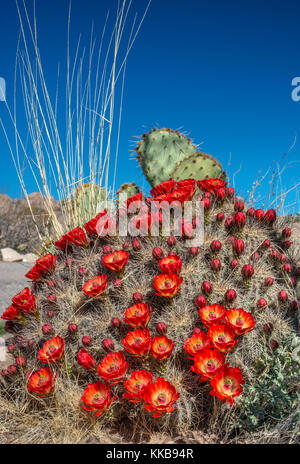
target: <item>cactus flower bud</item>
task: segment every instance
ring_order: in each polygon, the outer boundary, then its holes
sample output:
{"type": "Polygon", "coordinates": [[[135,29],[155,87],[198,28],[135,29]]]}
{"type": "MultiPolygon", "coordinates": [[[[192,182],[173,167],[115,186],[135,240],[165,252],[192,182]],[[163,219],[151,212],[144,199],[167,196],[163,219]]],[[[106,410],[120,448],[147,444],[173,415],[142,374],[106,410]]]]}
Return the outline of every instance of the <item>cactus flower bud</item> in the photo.
{"type": "Polygon", "coordinates": [[[274,339],[273,338],[270,342],[270,347],[274,350],[278,348],[279,347],[279,343],[274,339]]]}
{"type": "Polygon", "coordinates": [[[231,261],[230,265],[231,269],[235,269],[239,266],[239,262],[235,259],[231,261]]]}
{"type": "Polygon", "coordinates": [[[237,296],[237,295],[236,291],[233,289],[228,289],[225,294],[225,298],[227,302],[231,302],[235,300],[237,296]]]}
{"type": "Polygon", "coordinates": [[[176,241],[175,237],[171,236],[170,236],[167,241],[167,244],[171,247],[175,246],[176,242],[176,241]]]}
{"type": "Polygon", "coordinates": [[[27,344],[28,348],[31,348],[35,346],[35,344],[34,340],[30,339],[27,341],[27,344]]]}
{"type": "Polygon", "coordinates": [[[88,269],[86,267],[82,266],[83,267],[79,267],[78,272],[79,276],[84,276],[88,274],[88,269]]]}
{"type": "Polygon", "coordinates": [[[206,306],[207,302],[206,298],[204,296],[200,295],[196,297],[195,302],[195,303],[198,308],[202,308],[202,307],[206,306]]]}
{"type": "Polygon", "coordinates": [[[163,322],[159,322],[158,324],[157,322],[156,328],[157,332],[161,335],[162,335],[167,332],[167,327],[165,323],[163,322]]]}
{"type": "Polygon", "coordinates": [[[140,240],[137,238],[136,238],[132,240],[132,246],[134,251],[138,251],[140,250],[142,245],[141,244],[140,240]]]}
{"type": "Polygon", "coordinates": [[[133,297],[133,302],[136,304],[141,303],[143,299],[143,295],[141,293],[137,292],[133,294],[132,299],[133,297]]]}
{"type": "Polygon", "coordinates": [[[13,353],[16,349],[15,345],[13,344],[9,344],[7,347],[7,349],[9,353],[13,353]]]}
{"type": "Polygon", "coordinates": [[[3,369],[2,371],[1,369],[1,375],[4,379],[5,378],[8,376],[8,371],[3,369]]]}
{"type": "Polygon", "coordinates": [[[196,334],[200,334],[202,332],[200,328],[194,328],[192,333],[193,335],[196,334]]]}
{"type": "Polygon", "coordinates": [[[104,245],[102,248],[102,250],[104,254],[108,254],[112,252],[112,249],[110,245],[104,245]]]}
{"type": "Polygon", "coordinates": [[[273,330],[273,324],[271,322],[267,322],[269,323],[264,324],[263,329],[266,333],[271,333],[273,330]]]}
{"type": "Polygon", "coordinates": [[[10,365],[9,367],[8,365],[7,371],[9,375],[16,375],[17,371],[17,369],[15,365],[10,365]]]}
{"type": "Polygon", "coordinates": [[[240,229],[240,228],[244,227],[244,226],[246,222],[246,218],[244,213],[242,212],[238,212],[234,214],[233,218],[233,222],[236,227],[240,229]]]}
{"type": "Polygon", "coordinates": [[[228,187],[226,190],[226,194],[228,198],[232,198],[234,195],[234,189],[232,187],[228,187]]]}
{"type": "Polygon", "coordinates": [[[224,224],[226,229],[230,229],[231,225],[232,227],[233,221],[232,216],[231,218],[230,216],[226,219],[224,224]]]}
{"type": "Polygon", "coordinates": [[[47,317],[49,318],[53,318],[55,314],[53,310],[48,310],[46,313],[47,317]]]}
{"type": "Polygon", "coordinates": [[[154,247],[152,251],[152,254],[155,259],[159,260],[159,259],[163,258],[163,250],[159,247],[154,247]]]}
{"type": "Polygon", "coordinates": [[[283,266],[283,271],[287,273],[291,273],[292,269],[292,268],[291,264],[287,263],[286,262],[283,266]]]}
{"type": "Polygon", "coordinates": [[[25,368],[27,364],[26,358],[25,358],[22,356],[18,356],[16,359],[16,361],[17,367],[21,368],[25,368]]]}
{"type": "Polygon", "coordinates": [[[119,328],[121,325],[121,320],[119,318],[115,317],[113,319],[112,317],[111,324],[114,328],[119,328]]]}
{"type": "Polygon", "coordinates": [[[50,294],[47,298],[48,302],[53,303],[55,303],[57,299],[55,294],[50,294]]]}
{"type": "Polygon", "coordinates": [[[244,210],[244,203],[242,201],[238,200],[236,201],[235,201],[234,205],[234,209],[236,212],[240,212],[244,210]]]}
{"type": "Polygon", "coordinates": [[[123,250],[128,250],[130,247],[130,243],[126,241],[125,241],[122,246],[123,250]]]}
{"type": "Polygon", "coordinates": [[[114,344],[112,340],[108,338],[104,338],[106,339],[103,339],[101,344],[103,349],[107,352],[115,350],[114,349],[114,344]]]}
{"type": "Polygon", "coordinates": [[[251,257],[251,260],[255,262],[259,260],[260,259],[260,255],[259,252],[255,252],[251,255],[250,259],[251,257]]]}
{"type": "Polygon", "coordinates": [[[246,214],[248,215],[246,216],[253,217],[254,217],[255,213],[255,209],[252,207],[248,209],[246,214]]]}
{"type": "Polygon", "coordinates": [[[225,216],[223,212],[219,212],[216,216],[217,223],[218,222],[222,222],[225,218],[225,216]]]}
{"type": "Polygon", "coordinates": [[[242,273],[243,277],[248,278],[252,277],[254,273],[254,271],[253,266],[249,264],[245,264],[242,269],[242,273]]]}
{"type": "Polygon", "coordinates": [[[244,242],[243,240],[238,238],[233,243],[233,250],[236,255],[241,255],[243,253],[245,246],[244,247],[244,242]]]}
{"type": "Polygon", "coordinates": [[[286,228],[282,230],[282,238],[289,238],[291,236],[292,232],[291,228],[286,228]]]}
{"type": "Polygon", "coordinates": [[[53,332],[53,326],[50,324],[47,323],[42,326],[42,331],[44,335],[47,335],[53,332]]]}
{"type": "Polygon", "coordinates": [[[265,239],[262,244],[263,247],[265,248],[269,248],[271,244],[271,242],[267,239],[265,239]]]}
{"type": "Polygon", "coordinates": [[[288,250],[290,247],[291,246],[291,242],[289,240],[285,240],[287,241],[282,242],[282,248],[285,248],[283,249],[288,250]]]}
{"type": "Polygon", "coordinates": [[[74,334],[77,333],[78,329],[78,326],[74,323],[70,323],[68,326],[68,331],[70,334],[74,334]]]}
{"type": "Polygon", "coordinates": [[[201,289],[204,294],[208,295],[212,292],[213,288],[212,283],[208,281],[204,281],[201,286],[201,289]]]}
{"type": "Polygon", "coordinates": [[[219,252],[221,250],[222,246],[221,242],[219,240],[215,240],[211,242],[210,247],[213,252],[219,252]]]}
{"type": "Polygon", "coordinates": [[[281,290],[278,294],[278,299],[280,302],[284,302],[287,301],[288,297],[288,295],[286,291],[285,290],[281,290]]]}
{"type": "Polygon", "coordinates": [[[116,288],[122,288],[123,284],[122,280],[120,279],[115,279],[113,282],[113,286],[116,288]]]}
{"type": "Polygon", "coordinates": [[[199,252],[199,248],[197,247],[191,247],[189,250],[190,255],[193,256],[197,256],[199,252]]]}
{"type": "Polygon", "coordinates": [[[271,287],[272,286],[274,282],[274,278],[270,277],[267,277],[264,282],[264,285],[268,287],[271,287]]]}
{"type": "Polygon", "coordinates": [[[224,188],[219,188],[216,192],[216,197],[219,201],[223,201],[225,198],[226,193],[224,188]]]}
{"type": "Polygon", "coordinates": [[[220,271],[221,267],[221,261],[218,259],[216,258],[212,260],[211,261],[210,265],[212,270],[216,272],[220,271]]]}
{"type": "Polygon", "coordinates": [[[210,209],[211,203],[210,199],[206,197],[203,197],[201,201],[203,205],[204,211],[208,211],[210,209]]]}
{"type": "Polygon", "coordinates": [[[262,221],[264,217],[264,211],[261,209],[256,209],[254,214],[255,218],[259,221],[262,221]]]}
{"type": "Polygon", "coordinates": [[[264,220],[268,225],[272,225],[275,222],[276,218],[276,213],[274,209],[271,209],[267,211],[264,216],[264,220]]]}
{"type": "Polygon", "coordinates": [[[257,302],[257,307],[259,308],[263,308],[267,306],[267,302],[264,298],[260,298],[257,302]]]}
{"type": "Polygon", "coordinates": [[[92,344],[92,340],[90,336],[83,336],[82,339],[82,344],[85,346],[90,346],[92,344]]]}

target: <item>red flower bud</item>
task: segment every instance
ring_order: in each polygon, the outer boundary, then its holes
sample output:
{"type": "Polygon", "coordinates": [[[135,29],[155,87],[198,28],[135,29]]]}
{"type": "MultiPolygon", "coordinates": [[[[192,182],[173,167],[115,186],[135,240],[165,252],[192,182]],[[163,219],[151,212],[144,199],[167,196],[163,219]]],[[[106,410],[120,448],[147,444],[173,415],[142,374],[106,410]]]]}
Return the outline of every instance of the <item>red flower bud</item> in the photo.
{"type": "Polygon", "coordinates": [[[295,277],[291,277],[289,283],[290,286],[295,287],[296,287],[297,283],[297,281],[295,277]]]}
{"type": "Polygon", "coordinates": [[[264,216],[264,220],[267,224],[271,225],[275,222],[276,218],[276,213],[274,209],[271,209],[267,211],[264,216]]]}
{"type": "Polygon", "coordinates": [[[30,348],[34,347],[35,343],[34,340],[30,339],[27,341],[27,346],[30,348]]]}
{"type": "Polygon", "coordinates": [[[47,284],[49,288],[52,288],[56,286],[58,282],[57,280],[52,280],[52,279],[48,281],[47,284]]]}
{"type": "Polygon", "coordinates": [[[249,208],[247,211],[247,216],[252,217],[254,217],[255,213],[255,209],[253,208],[249,208]]]}
{"type": "Polygon", "coordinates": [[[225,195],[226,193],[224,188],[219,188],[216,192],[216,196],[218,200],[223,201],[225,199],[225,195]]]}
{"type": "Polygon", "coordinates": [[[286,228],[282,230],[282,238],[289,238],[291,236],[292,232],[291,228],[286,228]]]}
{"type": "Polygon", "coordinates": [[[79,267],[78,272],[79,276],[84,276],[88,274],[88,269],[85,267],[79,267]]]}
{"type": "Polygon", "coordinates": [[[122,246],[123,250],[128,250],[130,246],[130,243],[126,241],[125,241],[122,246]]]}
{"type": "Polygon", "coordinates": [[[208,211],[211,205],[211,202],[209,198],[205,197],[203,199],[202,197],[202,201],[201,199],[203,205],[204,211],[208,211]]]}
{"type": "Polygon", "coordinates": [[[199,252],[199,248],[197,247],[191,247],[189,250],[190,255],[193,256],[197,256],[199,252]]]}
{"type": "Polygon", "coordinates": [[[238,267],[239,266],[239,262],[238,261],[234,259],[235,260],[232,260],[230,264],[232,270],[233,269],[234,269],[238,267]]]}
{"type": "Polygon", "coordinates": [[[227,197],[232,198],[234,195],[234,189],[232,187],[228,187],[226,190],[226,193],[227,197]]]}
{"type": "Polygon", "coordinates": [[[278,299],[280,302],[284,302],[287,301],[288,297],[288,295],[286,291],[282,290],[278,293],[278,299]]]}
{"type": "Polygon", "coordinates": [[[273,330],[273,324],[271,322],[267,322],[269,323],[264,324],[263,329],[266,333],[271,333],[273,330]]]}
{"type": "Polygon", "coordinates": [[[196,334],[200,334],[202,332],[200,328],[194,328],[192,333],[193,335],[196,334]]]}
{"type": "Polygon", "coordinates": [[[282,243],[282,247],[286,250],[288,250],[290,247],[292,243],[288,240],[287,240],[283,242],[282,243]]]}
{"type": "Polygon", "coordinates": [[[9,375],[15,375],[17,373],[17,369],[15,365],[10,365],[9,367],[8,365],[7,371],[9,375]]]}
{"type": "Polygon", "coordinates": [[[218,259],[216,258],[212,260],[211,261],[210,265],[212,270],[215,271],[219,271],[221,268],[221,261],[218,259]]]}
{"type": "Polygon", "coordinates": [[[221,250],[222,245],[220,241],[218,240],[213,240],[215,241],[211,242],[210,247],[213,252],[217,252],[221,250]]]}
{"type": "Polygon", "coordinates": [[[279,347],[279,343],[274,339],[273,338],[270,342],[270,347],[275,350],[276,349],[279,347]]]}
{"type": "Polygon", "coordinates": [[[291,273],[292,269],[292,268],[291,264],[287,263],[286,262],[283,266],[283,271],[287,273],[291,273]]]}
{"type": "Polygon", "coordinates": [[[112,249],[110,245],[104,245],[102,248],[102,250],[104,254],[108,254],[112,252],[112,249]]]}
{"type": "Polygon", "coordinates": [[[261,209],[257,209],[254,214],[255,218],[259,221],[262,221],[264,217],[264,211],[261,209]]]}
{"type": "Polygon", "coordinates": [[[136,304],[140,303],[140,301],[141,303],[143,299],[143,295],[141,293],[137,292],[135,294],[134,292],[132,299],[133,297],[133,302],[136,304]]]}
{"type": "Polygon", "coordinates": [[[272,286],[274,282],[274,278],[270,277],[267,277],[264,282],[264,285],[268,287],[272,286]]]}
{"type": "Polygon", "coordinates": [[[267,306],[267,302],[264,298],[260,298],[257,302],[257,307],[259,308],[263,308],[267,306]]]}
{"type": "Polygon", "coordinates": [[[223,212],[219,212],[216,216],[216,220],[219,222],[222,222],[225,218],[225,216],[223,212]]]}
{"type": "Polygon", "coordinates": [[[225,294],[225,298],[227,302],[231,302],[235,300],[237,296],[237,295],[236,291],[233,289],[228,289],[225,294]]]}
{"type": "Polygon", "coordinates": [[[199,227],[201,223],[200,218],[196,217],[192,219],[192,224],[193,228],[199,227]]]}
{"type": "Polygon", "coordinates": [[[85,346],[90,346],[92,342],[92,340],[90,336],[83,336],[82,339],[82,344],[85,346]]]}
{"type": "Polygon", "coordinates": [[[225,223],[224,224],[226,229],[230,229],[231,225],[232,225],[233,221],[232,217],[228,217],[225,221],[225,223]]]}
{"type": "Polygon", "coordinates": [[[56,298],[57,299],[55,294],[50,294],[47,298],[48,302],[52,303],[56,302],[56,298]]]}
{"type": "Polygon", "coordinates": [[[237,200],[234,205],[234,209],[235,211],[240,212],[244,210],[244,203],[242,201],[238,200],[237,200]]]}
{"type": "Polygon", "coordinates": [[[6,370],[2,370],[1,373],[2,377],[5,378],[8,376],[8,371],[6,370]]]}
{"type": "Polygon", "coordinates": [[[132,240],[132,246],[134,251],[136,251],[140,250],[142,245],[141,244],[140,240],[137,238],[136,238],[132,240]]]}
{"type": "Polygon", "coordinates": [[[243,277],[249,278],[253,276],[254,272],[253,266],[249,264],[245,264],[247,265],[244,265],[242,269],[242,273],[243,277]]]}
{"type": "Polygon", "coordinates": [[[251,257],[251,260],[255,262],[259,260],[260,259],[260,255],[259,252],[255,252],[251,255],[250,259],[251,257]]]}
{"type": "Polygon", "coordinates": [[[206,298],[204,296],[200,295],[201,296],[197,296],[195,300],[195,303],[198,308],[202,308],[202,307],[206,306],[207,302],[206,298]]]}
{"type": "Polygon", "coordinates": [[[238,238],[233,243],[233,250],[235,254],[240,255],[243,253],[245,247],[244,244],[243,240],[238,238]]]}
{"type": "Polygon", "coordinates": [[[290,306],[289,306],[292,311],[297,311],[299,307],[299,305],[297,301],[295,300],[293,301],[291,301],[290,306]]]}
{"type": "Polygon", "coordinates": [[[101,345],[102,343],[102,348],[107,352],[115,350],[114,349],[114,344],[112,340],[108,338],[104,338],[106,339],[103,339],[101,345]]]}
{"type": "Polygon", "coordinates": [[[74,259],[70,257],[68,257],[65,262],[66,262],[66,265],[70,266],[74,263],[74,259]]]}
{"type": "Polygon", "coordinates": [[[208,281],[204,281],[201,286],[201,289],[204,294],[208,295],[212,292],[213,288],[212,283],[208,281]]]}
{"type": "Polygon", "coordinates": [[[275,260],[276,258],[277,260],[278,254],[277,250],[273,249],[272,251],[271,249],[270,256],[271,258],[275,260]]]}
{"type": "Polygon", "coordinates": [[[119,328],[121,324],[121,320],[118,318],[114,317],[113,319],[112,317],[111,323],[114,328],[119,328]]]}
{"type": "Polygon", "coordinates": [[[53,318],[55,313],[54,312],[53,310],[48,310],[46,313],[47,317],[52,318],[53,318]]]}
{"type": "Polygon", "coordinates": [[[176,244],[176,240],[175,237],[171,236],[170,236],[167,241],[167,244],[171,247],[172,247],[176,244]]]}
{"type": "Polygon", "coordinates": [[[265,248],[269,248],[271,244],[271,242],[267,239],[266,238],[262,244],[263,247],[265,248]]]}
{"type": "Polygon", "coordinates": [[[159,247],[154,247],[152,251],[152,254],[154,258],[158,260],[162,258],[163,256],[163,252],[161,248],[159,247]]]}
{"type": "Polygon", "coordinates": [[[53,328],[51,324],[47,324],[47,323],[42,326],[42,331],[44,335],[47,335],[53,332],[53,328]]]}
{"type": "Polygon", "coordinates": [[[122,280],[118,279],[115,279],[113,282],[113,284],[115,288],[122,288],[123,284],[122,280]]]}
{"type": "Polygon", "coordinates": [[[157,322],[156,328],[157,332],[161,335],[162,335],[167,332],[167,327],[165,323],[163,322],[159,322],[158,324],[157,322]]]}
{"type": "Polygon", "coordinates": [[[211,198],[211,193],[207,191],[206,193],[205,191],[202,198],[211,198]]]}
{"type": "Polygon", "coordinates": [[[295,271],[295,274],[298,276],[300,276],[300,267],[297,267],[295,271]]]}
{"type": "Polygon", "coordinates": [[[245,214],[242,212],[236,212],[233,217],[233,221],[234,225],[238,228],[242,228],[245,224],[246,220],[245,214]]]}
{"type": "Polygon", "coordinates": [[[19,368],[25,368],[27,364],[27,362],[25,358],[21,356],[18,356],[16,359],[16,363],[19,368]]]}
{"type": "Polygon", "coordinates": [[[10,343],[7,347],[7,349],[9,353],[13,353],[16,349],[15,345],[11,344],[10,343]]]}
{"type": "Polygon", "coordinates": [[[72,323],[68,325],[68,331],[70,334],[74,334],[77,333],[78,329],[78,326],[74,323],[72,323]]]}
{"type": "Polygon", "coordinates": [[[278,258],[281,263],[284,263],[285,262],[287,258],[285,254],[283,254],[283,253],[279,255],[278,258]]]}

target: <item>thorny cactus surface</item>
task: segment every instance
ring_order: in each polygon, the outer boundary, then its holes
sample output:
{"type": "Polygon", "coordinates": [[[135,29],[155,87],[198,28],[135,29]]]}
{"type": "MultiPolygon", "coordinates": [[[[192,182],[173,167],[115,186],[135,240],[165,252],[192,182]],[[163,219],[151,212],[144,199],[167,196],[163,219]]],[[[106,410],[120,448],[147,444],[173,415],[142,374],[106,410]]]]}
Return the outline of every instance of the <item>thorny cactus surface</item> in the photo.
{"type": "MultiPolygon", "coordinates": [[[[152,197],[169,202],[175,199],[183,209],[185,200],[202,201],[205,219],[205,240],[203,246],[188,248],[187,243],[196,225],[196,221],[184,225],[183,237],[149,235],[140,237],[99,236],[99,221],[105,221],[105,230],[109,230],[113,222],[103,214],[86,224],[85,228],[72,231],[57,242],[57,256],[50,255],[39,260],[27,276],[32,283],[32,290],[27,289],[15,297],[3,317],[7,319],[6,329],[10,334],[8,349],[15,357],[15,363],[2,373],[1,397],[30,413],[37,410],[43,419],[41,426],[52,426],[58,411],[80,428],[90,421],[107,427],[124,421],[143,430],[179,430],[196,427],[204,430],[218,420],[217,433],[249,430],[294,414],[298,396],[298,359],[292,356],[292,343],[299,323],[296,290],[299,268],[289,225],[272,210],[266,212],[247,207],[223,181],[219,179],[200,181],[188,180],[176,183],[172,179],[151,190],[152,197]]],[[[141,203],[141,192],[129,200],[119,215],[135,200],[139,204],[137,214],[140,228],[149,226],[147,207],[152,202],[141,203]]],[[[156,217],[161,222],[163,216],[156,217]]]]}

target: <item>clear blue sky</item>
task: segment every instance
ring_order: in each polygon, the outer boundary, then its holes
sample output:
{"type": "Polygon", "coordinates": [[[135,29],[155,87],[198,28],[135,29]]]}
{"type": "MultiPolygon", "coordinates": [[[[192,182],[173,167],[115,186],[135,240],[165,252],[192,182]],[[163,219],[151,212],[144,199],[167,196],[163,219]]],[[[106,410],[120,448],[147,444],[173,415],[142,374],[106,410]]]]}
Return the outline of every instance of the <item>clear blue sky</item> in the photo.
{"type": "MultiPolygon", "coordinates": [[[[231,153],[230,176],[242,166],[241,172],[236,176],[236,188],[245,194],[260,171],[265,172],[275,160],[280,161],[293,143],[295,135],[300,133],[300,102],[294,102],[291,97],[293,77],[300,76],[300,2],[296,0],[243,1],[223,0],[153,0],[139,35],[128,59],[125,86],[123,119],[121,133],[117,187],[127,180],[148,186],[143,180],[141,171],[134,160],[129,161],[133,137],[151,129],[155,125],[177,128],[181,127],[189,133],[196,143],[203,142],[202,150],[216,156],[226,167],[231,153]]],[[[37,13],[41,54],[47,69],[48,87],[55,91],[57,64],[65,59],[68,0],[44,0],[38,3],[37,13]]],[[[19,27],[16,8],[14,0],[1,0],[0,55],[0,76],[5,78],[7,83],[7,100],[12,103],[14,64],[19,27]]],[[[72,23],[72,33],[82,32],[84,41],[88,42],[92,19],[101,32],[105,14],[109,7],[113,12],[118,0],[73,0],[72,23]]],[[[0,179],[0,189],[7,186],[6,193],[14,197],[20,196],[20,189],[4,136],[1,131],[0,136],[1,162],[0,179]]],[[[287,188],[299,181],[300,164],[294,164],[283,175],[283,183],[287,188]]],[[[300,157],[300,139],[285,158],[283,163],[298,161],[300,157]]],[[[148,0],[133,0],[132,15],[136,10],[141,17],[148,0]]],[[[0,103],[0,117],[7,122],[4,104],[0,103]]]]}

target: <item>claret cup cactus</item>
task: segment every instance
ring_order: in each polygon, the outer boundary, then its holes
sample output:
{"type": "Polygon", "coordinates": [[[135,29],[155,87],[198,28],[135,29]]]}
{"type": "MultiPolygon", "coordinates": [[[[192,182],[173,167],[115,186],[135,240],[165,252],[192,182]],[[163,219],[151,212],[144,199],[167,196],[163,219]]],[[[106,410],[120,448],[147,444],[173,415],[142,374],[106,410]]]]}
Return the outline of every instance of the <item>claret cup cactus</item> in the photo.
{"type": "MultiPolygon", "coordinates": [[[[102,227],[99,235],[94,218],[57,240],[56,253],[42,256],[27,274],[28,287],[15,296],[2,317],[6,322],[8,348],[15,358],[15,363],[2,373],[1,395],[3,404],[13,404],[32,415],[36,427],[51,428],[59,415],[69,420],[69,426],[80,430],[94,428],[95,436],[102,427],[118,428],[123,421],[132,430],[137,427],[144,432],[151,430],[215,429],[220,436],[226,433],[244,433],[262,426],[272,426],[273,419],[292,416],[297,394],[297,360],[291,356],[293,339],[298,323],[298,309],[296,289],[299,272],[289,224],[272,210],[256,214],[240,199],[236,199],[234,191],[220,176],[201,180],[184,177],[185,169],[176,166],[198,155],[185,137],[178,143],[179,135],[172,130],[156,131],[144,138],[138,149],[143,167],[148,163],[147,177],[152,183],[159,179],[161,166],[155,171],[151,165],[162,142],[177,152],[175,166],[171,168],[167,158],[160,158],[166,178],[151,189],[151,197],[145,198],[140,191],[117,207],[126,211],[136,201],[136,211],[129,213],[129,218],[143,234],[125,237],[118,234],[121,213],[114,218],[106,217],[109,227],[102,227]],[[204,243],[194,245],[190,242],[202,219],[192,216],[190,224],[181,221],[181,234],[174,235],[175,219],[167,236],[163,234],[164,210],[154,214],[150,208],[153,201],[174,204],[182,213],[190,201],[192,208],[199,202],[203,211],[204,243]],[[169,178],[172,171],[181,173],[182,177],[169,178]],[[112,233],[110,226],[115,220],[116,234],[112,233]],[[151,234],[155,224],[158,228],[158,235],[151,234]],[[285,245],[288,236],[290,246],[285,245]]],[[[209,174],[220,167],[207,164],[203,169],[209,174]]],[[[105,216],[99,211],[98,222],[105,216]]],[[[192,163],[187,172],[192,175],[192,163]]]]}

